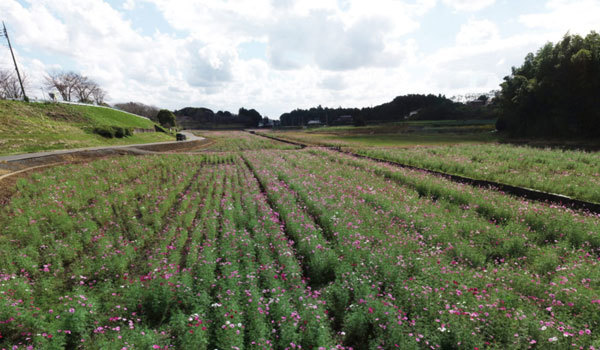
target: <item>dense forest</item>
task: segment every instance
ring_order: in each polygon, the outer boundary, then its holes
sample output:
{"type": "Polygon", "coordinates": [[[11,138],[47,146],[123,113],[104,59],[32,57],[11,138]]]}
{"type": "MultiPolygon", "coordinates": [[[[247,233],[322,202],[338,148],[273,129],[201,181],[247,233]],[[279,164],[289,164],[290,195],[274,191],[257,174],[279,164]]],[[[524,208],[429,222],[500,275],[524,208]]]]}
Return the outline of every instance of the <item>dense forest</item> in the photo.
{"type": "Polygon", "coordinates": [[[506,77],[501,85],[501,93],[498,99],[501,115],[497,122],[497,129],[506,131],[514,136],[530,136],[587,137],[600,136],[600,34],[592,32],[584,38],[578,35],[567,35],[557,44],[548,43],[535,53],[528,54],[520,67],[513,67],[512,74],[506,77]]]}
{"type": "Polygon", "coordinates": [[[206,108],[187,107],[182,109],[174,111],[177,120],[177,124],[185,128],[194,129],[231,128],[256,127],[263,118],[259,112],[254,109],[239,108],[238,114],[234,114],[228,111],[219,111],[215,113],[211,110],[206,108]]]}
{"type": "Polygon", "coordinates": [[[390,102],[372,107],[360,108],[324,108],[320,106],[305,110],[297,109],[291,112],[282,114],[280,118],[282,126],[295,126],[306,125],[311,121],[318,121],[322,124],[332,125],[352,123],[356,125],[363,125],[367,123],[374,123],[400,121],[408,119],[415,120],[482,119],[490,119],[495,117],[493,106],[486,96],[467,104],[454,102],[442,95],[431,95],[411,94],[396,97],[390,102]]]}

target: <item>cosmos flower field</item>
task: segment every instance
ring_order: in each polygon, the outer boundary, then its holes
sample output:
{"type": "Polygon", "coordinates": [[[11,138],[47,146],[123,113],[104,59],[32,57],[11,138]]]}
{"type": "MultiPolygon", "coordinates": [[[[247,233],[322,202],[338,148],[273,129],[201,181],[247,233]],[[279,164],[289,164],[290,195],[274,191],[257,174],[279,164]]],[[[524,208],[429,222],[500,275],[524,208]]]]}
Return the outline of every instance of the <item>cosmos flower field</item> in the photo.
{"type": "Polygon", "coordinates": [[[0,348],[17,349],[447,349],[600,349],[600,215],[519,199],[495,191],[459,184],[418,171],[403,169],[315,147],[299,150],[271,149],[239,152],[111,158],[86,164],[56,167],[19,181],[17,192],[0,212],[0,348]]]}
{"type": "Polygon", "coordinates": [[[381,140],[380,135],[367,135],[370,141],[365,141],[360,145],[348,141],[340,136],[307,132],[264,132],[260,134],[310,145],[328,147],[333,147],[364,156],[454,175],[464,176],[473,179],[486,180],[558,194],[594,203],[600,203],[600,152],[595,152],[545,147],[547,148],[514,145],[485,141],[481,133],[471,135],[475,140],[477,135],[482,141],[473,143],[461,140],[465,136],[458,134],[451,134],[453,138],[436,135],[431,139],[439,140],[441,144],[426,144],[419,138],[427,134],[417,133],[413,135],[397,134],[392,137],[395,141],[386,146],[378,146],[377,142],[381,140]]]}

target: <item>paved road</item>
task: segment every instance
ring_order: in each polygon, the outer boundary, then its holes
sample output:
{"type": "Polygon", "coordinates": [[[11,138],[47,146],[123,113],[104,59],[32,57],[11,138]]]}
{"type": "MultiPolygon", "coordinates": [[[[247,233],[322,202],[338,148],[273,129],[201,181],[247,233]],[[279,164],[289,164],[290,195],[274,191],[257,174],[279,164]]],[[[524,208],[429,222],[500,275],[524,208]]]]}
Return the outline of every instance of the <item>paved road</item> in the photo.
{"type": "Polygon", "coordinates": [[[54,155],[67,154],[85,151],[102,150],[115,149],[132,148],[144,146],[159,145],[169,144],[202,140],[205,138],[199,137],[189,132],[182,131],[181,133],[186,135],[186,141],[169,141],[152,143],[123,145],[115,146],[106,146],[82,148],[50,151],[31,153],[20,154],[7,156],[0,156],[0,162],[8,162],[49,156],[54,155]]]}

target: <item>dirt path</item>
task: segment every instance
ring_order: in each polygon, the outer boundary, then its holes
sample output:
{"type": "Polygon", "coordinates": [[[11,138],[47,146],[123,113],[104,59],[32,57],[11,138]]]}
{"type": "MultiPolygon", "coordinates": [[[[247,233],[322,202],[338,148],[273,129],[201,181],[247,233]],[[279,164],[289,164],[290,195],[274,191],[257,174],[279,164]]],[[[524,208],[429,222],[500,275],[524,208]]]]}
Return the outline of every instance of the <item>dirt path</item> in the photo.
{"type": "Polygon", "coordinates": [[[197,136],[189,132],[182,131],[182,134],[186,135],[186,141],[171,141],[140,144],[136,144],[113,146],[106,146],[59,150],[20,154],[5,156],[0,156],[0,163],[17,161],[34,158],[38,158],[51,156],[64,154],[79,153],[77,152],[91,151],[112,150],[121,149],[138,148],[143,149],[149,147],[161,147],[166,146],[166,147],[175,145],[186,144],[192,142],[204,140],[205,138],[197,136]]]}

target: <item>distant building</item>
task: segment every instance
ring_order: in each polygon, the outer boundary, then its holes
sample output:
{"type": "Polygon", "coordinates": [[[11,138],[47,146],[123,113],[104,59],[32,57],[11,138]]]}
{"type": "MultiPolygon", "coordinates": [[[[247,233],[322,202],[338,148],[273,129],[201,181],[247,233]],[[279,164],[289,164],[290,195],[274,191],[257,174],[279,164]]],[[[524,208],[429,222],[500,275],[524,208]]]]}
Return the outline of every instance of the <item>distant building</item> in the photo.
{"type": "Polygon", "coordinates": [[[277,121],[269,119],[266,123],[261,121],[261,122],[258,123],[258,127],[261,128],[272,128],[277,125],[276,124],[277,121]]]}
{"type": "Polygon", "coordinates": [[[418,114],[421,109],[418,109],[411,111],[407,114],[406,113],[403,117],[404,120],[408,120],[412,119],[418,114]]]}
{"type": "Polygon", "coordinates": [[[318,126],[322,125],[321,121],[319,120],[309,120],[307,124],[309,126],[318,126]]]}
{"type": "Polygon", "coordinates": [[[336,124],[351,124],[353,121],[353,117],[350,115],[343,115],[336,118],[335,123],[336,124]]]}

